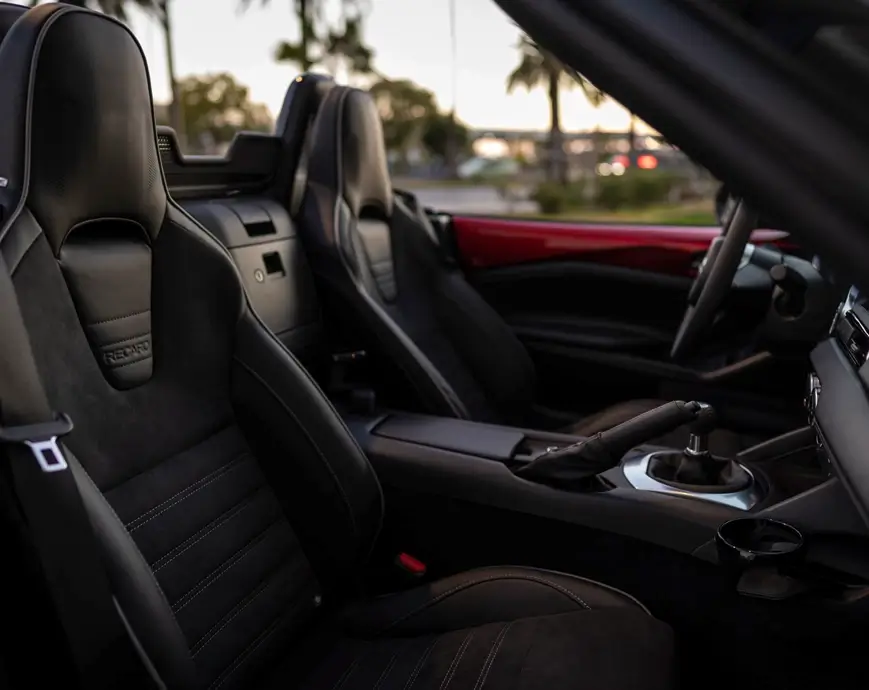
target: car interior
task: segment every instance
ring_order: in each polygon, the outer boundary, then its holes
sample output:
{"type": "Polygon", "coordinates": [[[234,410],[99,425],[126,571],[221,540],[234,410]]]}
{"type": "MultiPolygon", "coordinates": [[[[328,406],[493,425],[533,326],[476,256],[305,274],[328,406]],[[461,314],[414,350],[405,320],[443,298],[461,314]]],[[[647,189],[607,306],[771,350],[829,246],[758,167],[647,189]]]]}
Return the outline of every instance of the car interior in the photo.
{"type": "Polygon", "coordinates": [[[586,72],[726,180],[734,210],[719,228],[645,227],[461,215],[424,207],[411,192],[393,188],[378,110],[368,93],[310,73],[291,82],[273,134],[238,133],[225,157],[185,157],[172,129],[155,126],[150,80],[141,47],[124,23],[66,4],[0,5],[0,530],[5,552],[0,681],[14,687],[159,688],[288,688],[339,690],[532,688],[599,689],[865,687],[866,673],[858,644],[869,624],[869,477],[864,438],[869,411],[869,313],[859,282],[869,245],[860,235],[860,180],[839,181],[839,168],[859,170],[839,147],[851,114],[837,96],[818,105],[812,88],[824,69],[865,81],[869,46],[857,4],[706,3],[626,0],[572,7],[555,0],[498,0],[507,14],[569,65],[586,72]],[[708,64],[735,79],[753,58],[756,89],[768,75],[777,98],[733,102],[731,127],[757,107],[757,127],[778,121],[773,100],[795,118],[739,150],[722,124],[711,136],[706,117],[721,117],[714,95],[678,85],[703,73],[708,64]],[[780,137],[799,137],[805,124],[827,125],[799,164],[782,160],[780,137]],[[708,39],[682,71],[683,30],[708,39]],[[674,76],[653,93],[627,68],[674,76]],[[837,207],[817,229],[815,214],[837,207]]]}

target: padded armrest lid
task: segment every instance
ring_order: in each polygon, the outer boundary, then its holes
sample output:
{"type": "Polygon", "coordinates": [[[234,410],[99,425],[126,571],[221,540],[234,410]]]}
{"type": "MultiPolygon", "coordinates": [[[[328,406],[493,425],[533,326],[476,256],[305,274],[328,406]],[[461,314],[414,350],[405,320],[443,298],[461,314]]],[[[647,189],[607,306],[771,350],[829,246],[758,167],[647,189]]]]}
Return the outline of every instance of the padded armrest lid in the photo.
{"type": "Polygon", "coordinates": [[[449,418],[442,418],[405,415],[390,415],[373,430],[374,435],[411,443],[433,447],[465,454],[505,461],[512,458],[518,446],[526,436],[521,431],[503,427],[449,418]]]}

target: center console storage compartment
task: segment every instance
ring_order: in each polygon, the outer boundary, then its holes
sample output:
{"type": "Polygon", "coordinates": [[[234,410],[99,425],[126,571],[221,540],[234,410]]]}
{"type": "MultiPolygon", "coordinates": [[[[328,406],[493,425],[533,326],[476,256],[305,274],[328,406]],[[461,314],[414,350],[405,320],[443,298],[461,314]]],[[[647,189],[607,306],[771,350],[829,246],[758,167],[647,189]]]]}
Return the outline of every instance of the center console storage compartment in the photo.
{"type": "Polygon", "coordinates": [[[441,418],[401,414],[403,415],[389,415],[371,430],[374,435],[395,440],[502,461],[513,460],[527,436],[521,431],[511,428],[482,424],[449,418],[441,418]]]}

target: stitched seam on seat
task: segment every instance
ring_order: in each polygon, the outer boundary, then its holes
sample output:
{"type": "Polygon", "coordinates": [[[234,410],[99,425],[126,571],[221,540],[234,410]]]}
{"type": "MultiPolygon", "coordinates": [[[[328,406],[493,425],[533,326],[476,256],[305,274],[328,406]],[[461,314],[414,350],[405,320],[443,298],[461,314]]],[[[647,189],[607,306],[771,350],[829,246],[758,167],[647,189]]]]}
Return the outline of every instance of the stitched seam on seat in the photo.
{"type": "Polygon", "coordinates": [[[477,681],[473,690],[482,690],[502,644],[512,626],[514,625],[515,620],[501,629],[497,638],[493,643],[492,647],[484,663],[477,681]]]}
{"type": "MultiPolygon", "coordinates": [[[[120,525],[123,525],[123,523],[112,506],[106,498],[101,492],[85,468],[82,466],[83,473],[93,488],[98,493],[120,525]]],[[[149,566],[145,568],[154,586],[168,606],[169,605],[168,598],[152,570],[149,566]]],[[[136,549],[142,557],[142,561],[146,561],[134,541],[133,543],[136,549]]],[[[129,540],[133,541],[131,536],[129,540]]]]}
{"type": "Polygon", "coordinates": [[[455,655],[451,664],[440,686],[439,690],[446,690],[453,678],[463,656],[474,636],[474,632],[470,632],[465,638],[455,655]]]}
{"type": "Polygon", "coordinates": [[[223,476],[236,466],[244,459],[249,456],[249,452],[245,452],[219,467],[204,477],[187,486],[159,504],[151,508],[124,526],[132,533],[152,520],[223,476]],[[154,511],[160,511],[153,515],[154,511]],[[148,518],[141,522],[143,518],[148,518]]]}
{"type": "Polygon", "coordinates": [[[510,579],[514,579],[530,581],[550,587],[558,591],[587,610],[592,609],[583,599],[556,583],[533,576],[513,573],[508,573],[502,575],[492,576],[472,582],[460,584],[441,594],[388,625],[383,631],[387,631],[404,621],[439,603],[457,592],[488,582],[510,579]]]}
{"type": "Polygon", "coordinates": [[[233,663],[209,686],[209,690],[216,690],[224,684],[244,663],[251,654],[252,654],[274,634],[279,629],[281,624],[293,613],[299,609],[296,608],[280,617],[272,623],[256,638],[244,649],[240,652],[233,663]]]}
{"type": "MultiPolygon", "coordinates": [[[[271,586],[280,572],[283,568],[282,562],[268,573],[264,580],[253,590],[233,606],[228,612],[197,640],[191,648],[193,658],[197,655],[236,617],[254,601],[260,594],[271,586]]],[[[298,589],[299,599],[283,616],[285,618],[305,608],[312,599],[306,595],[310,585],[304,583],[298,589]]],[[[308,564],[296,562],[291,564],[288,570],[290,577],[294,576],[308,564]]]]}
{"type": "Polygon", "coordinates": [[[147,331],[147,332],[117,341],[105,343],[100,344],[100,347],[110,347],[136,341],[146,337],[151,337],[151,331],[147,331]]]}
{"type": "Polygon", "coordinates": [[[533,627],[532,634],[526,647],[519,670],[516,676],[517,680],[517,683],[521,682],[522,675],[526,667],[528,659],[535,642],[538,638],[537,633],[539,626],[539,620],[533,620],[532,625],[533,627]]]}
{"type": "Polygon", "coordinates": [[[245,544],[231,556],[214,570],[199,581],[195,586],[173,603],[172,610],[177,614],[199,595],[247,556],[253,549],[257,545],[263,541],[268,533],[278,525],[283,524],[283,520],[279,518],[270,524],[262,531],[245,544]]]}
{"type": "Polygon", "coordinates": [[[124,477],[112,485],[106,488],[102,493],[107,496],[118,488],[141,476],[146,475],[160,467],[165,463],[171,461],[190,450],[206,443],[216,436],[234,427],[233,421],[228,421],[222,423],[216,430],[209,432],[204,438],[198,438],[189,444],[179,449],[167,458],[158,461],[154,464],[138,470],[133,474],[128,477],[124,477]]]}
{"type": "Polygon", "coordinates": [[[158,572],[210,534],[215,530],[229,522],[251,505],[256,497],[263,491],[264,487],[260,486],[238,503],[223,513],[193,535],[156,561],[151,566],[155,573],[158,572]]]}
{"type": "Polygon", "coordinates": [[[398,652],[392,656],[392,657],[384,670],[371,690],[379,690],[379,689],[383,682],[388,676],[395,664],[398,657],[398,652]]]}
{"type": "Polygon", "coordinates": [[[440,638],[441,637],[436,637],[424,651],[405,684],[404,690],[411,690],[421,670],[440,638]]]}
{"type": "Polygon", "coordinates": [[[361,661],[364,656],[364,652],[367,646],[365,644],[357,653],[351,662],[341,675],[335,682],[331,690],[339,690],[347,681],[361,661]]]}
{"type": "Polygon", "coordinates": [[[268,579],[263,582],[252,592],[247,596],[242,605],[232,612],[219,623],[204,634],[191,649],[191,654],[194,659],[215,638],[222,631],[260,595],[264,591],[268,588],[270,582],[268,579]]]}
{"type": "Polygon", "coordinates": [[[558,575],[583,582],[615,594],[625,599],[630,603],[635,605],[646,613],[651,616],[651,613],[646,606],[632,595],[611,585],[573,574],[566,573],[558,571],[546,570],[542,570],[541,572],[558,575]]]}
{"type": "Polygon", "coordinates": [[[150,308],[142,311],[136,312],[126,315],[111,318],[97,322],[86,324],[84,324],[88,327],[92,327],[123,320],[150,313],[151,312],[150,308]]]}

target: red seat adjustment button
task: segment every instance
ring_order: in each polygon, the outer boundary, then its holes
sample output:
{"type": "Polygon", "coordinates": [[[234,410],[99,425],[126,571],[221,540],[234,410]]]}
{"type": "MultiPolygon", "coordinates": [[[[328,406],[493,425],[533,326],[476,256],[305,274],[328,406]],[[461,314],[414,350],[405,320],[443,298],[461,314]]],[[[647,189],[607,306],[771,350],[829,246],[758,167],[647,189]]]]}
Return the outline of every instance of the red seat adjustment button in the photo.
{"type": "Polygon", "coordinates": [[[427,567],[424,563],[412,556],[406,553],[400,553],[397,557],[396,562],[398,566],[407,572],[418,577],[426,573],[427,567]]]}

